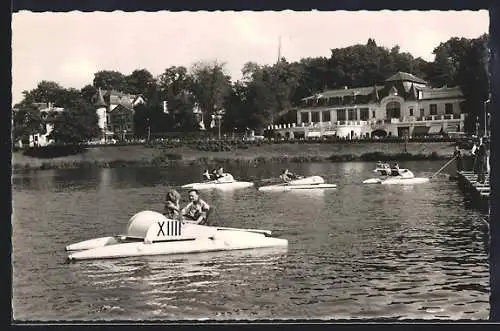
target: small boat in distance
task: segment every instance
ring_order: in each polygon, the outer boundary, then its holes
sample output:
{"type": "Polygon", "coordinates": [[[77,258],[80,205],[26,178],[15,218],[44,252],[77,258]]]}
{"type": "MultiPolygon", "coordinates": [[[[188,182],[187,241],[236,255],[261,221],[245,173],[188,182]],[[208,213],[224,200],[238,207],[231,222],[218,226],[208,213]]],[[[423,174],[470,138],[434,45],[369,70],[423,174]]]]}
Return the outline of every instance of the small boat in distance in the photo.
{"type": "Polygon", "coordinates": [[[288,247],[288,240],[270,237],[271,231],[266,230],[233,228],[209,226],[169,219],[157,212],[145,210],[135,214],[129,221],[124,235],[120,235],[96,238],[75,243],[66,247],[69,261],[80,260],[118,258],[140,256],[167,255],[250,249],[278,247],[288,247]]]}
{"type": "Polygon", "coordinates": [[[335,184],[330,184],[326,183],[322,177],[318,176],[308,176],[310,177],[300,178],[290,181],[278,184],[259,187],[258,190],[261,191],[276,191],[281,192],[294,190],[295,191],[306,190],[329,189],[333,189],[338,186],[335,184]]]}
{"type": "Polygon", "coordinates": [[[373,178],[367,179],[362,182],[365,184],[387,184],[385,185],[394,184],[404,184],[408,185],[415,184],[420,184],[424,183],[429,182],[430,179],[426,177],[417,177],[408,169],[398,169],[396,173],[393,169],[390,175],[382,176],[379,178],[373,178]]]}
{"type": "Polygon", "coordinates": [[[251,187],[255,184],[252,182],[240,181],[236,181],[231,174],[226,173],[221,177],[217,179],[203,182],[186,184],[182,186],[182,188],[191,189],[239,189],[244,188],[251,187]]]}

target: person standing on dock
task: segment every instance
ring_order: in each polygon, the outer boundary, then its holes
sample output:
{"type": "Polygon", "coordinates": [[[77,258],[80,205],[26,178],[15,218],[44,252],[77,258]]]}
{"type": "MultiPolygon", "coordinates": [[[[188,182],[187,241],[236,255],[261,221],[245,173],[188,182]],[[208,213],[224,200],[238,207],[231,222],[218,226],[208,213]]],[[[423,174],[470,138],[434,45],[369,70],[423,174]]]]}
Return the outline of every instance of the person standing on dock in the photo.
{"type": "Polygon", "coordinates": [[[477,148],[476,155],[477,171],[478,175],[477,180],[479,183],[484,184],[485,180],[485,174],[487,158],[487,154],[486,147],[483,141],[483,138],[480,138],[479,143],[479,147],[477,148]]]}
{"type": "Polygon", "coordinates": [[[453,154],[453,158],[455,159],[456,163],[456,171],[457,173],[462,171],[463,170],[463,166],[462,155],[460,149],[458,145],[456,145],[455,148],[455,150],[453,154]]]}

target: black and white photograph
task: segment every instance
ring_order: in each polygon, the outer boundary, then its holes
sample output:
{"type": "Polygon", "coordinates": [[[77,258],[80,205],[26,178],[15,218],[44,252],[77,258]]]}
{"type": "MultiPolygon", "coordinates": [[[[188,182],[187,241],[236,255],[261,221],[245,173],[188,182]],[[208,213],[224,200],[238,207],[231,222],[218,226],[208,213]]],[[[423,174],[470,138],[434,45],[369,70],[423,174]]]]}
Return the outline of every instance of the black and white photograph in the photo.
{"type": "Polygon", "coordinates": [[[488,10],[408,11],[186,11],[36,12],[23,10],[12,12],[12,252],[12,320],[19,322],[285,321],[290,320],[488,321],[490,314],[490,266],[489,262],[491,101],[489,14],[488,10]]]}

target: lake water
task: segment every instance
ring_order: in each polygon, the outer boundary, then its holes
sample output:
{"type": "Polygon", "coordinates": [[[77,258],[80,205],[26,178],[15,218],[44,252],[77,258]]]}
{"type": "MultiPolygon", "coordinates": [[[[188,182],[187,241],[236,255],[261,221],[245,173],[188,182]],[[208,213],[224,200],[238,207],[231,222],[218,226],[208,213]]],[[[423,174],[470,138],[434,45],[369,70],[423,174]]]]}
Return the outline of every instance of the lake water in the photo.
{"type": "MultiPolygon", "coordinates": [[[[444,174],[437,175],[430,183],[411,186],[388,186],[359,184],[374,175],[372,163],[287,164],[289,170],[305,175],[322,175],[327,182],[337,183],[337,189],[318,192],[267,193],[251,188],[229,191],[204,191],[201,197],[214,208],[210,220],[222,226],[268,229],[289,240],[288,250],[256,250],[175,256],[148,257],[67,263],[64,248],[68,244],[91,238],[122,233],[129,218],[139,210],[162,210],[166,189],[198,180],[202,169],[195,167],[164,169],[126,168],[116,169],[54,170],[17,174],[13,178],[13,292],[12,303],[14,320],[102,320],[261,319],[365,319],[382,318],[405,319],[487,319],[489,312],[489,278],[487,248],[488,234],[480,213],[468,207],[456,184],[444,174]]],[[[226,167],[237,179],[253,181],[274,176],[286,165],[226,167]]],[[[443,165],[442,161],[430,162],[408,162],[400,165],[412,169],[417,176],[429,176],[443,165]]],[[[185,204],[188,193],[180,189],[185,204]]]]}

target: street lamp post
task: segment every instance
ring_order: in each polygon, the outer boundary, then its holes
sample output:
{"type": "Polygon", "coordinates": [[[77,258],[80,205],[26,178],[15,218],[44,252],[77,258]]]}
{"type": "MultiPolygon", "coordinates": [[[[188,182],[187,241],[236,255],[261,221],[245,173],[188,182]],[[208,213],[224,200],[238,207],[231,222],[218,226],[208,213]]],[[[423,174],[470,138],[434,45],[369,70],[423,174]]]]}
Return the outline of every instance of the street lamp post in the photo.
{"type": "Polygon", "coordinates": [[[218,140],[221,140],[221,124],[222,116],[224,112],[225,111],[221,110],[219,111],[218,111],[214,114],[212,114],[212,120],[217,121],[218,131],[218,140]]]}
{"type": "Polygon", "coordinates": [[[149,144],[150,140],[151,130],[150,121],[150,117],[148,113],[147,122],[148,127],[147,130],[147,144],[149,144]]]}
{"type": "Polygon", "coordinates": [[[487,110],[487,104],[491,103],[490,102],[490,98],[489,98],[483,103],[484,109],[484,136],[488,137],[488,118],[489,114],[487,110]]]}
{"type": "Polygon", "coordinates": [[[212,114],[212,120],[216,121],[217,122],[218,130],[218,140],[221,140],[221,120],[222,116],[219,114],[212,114]]]}

